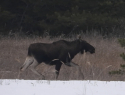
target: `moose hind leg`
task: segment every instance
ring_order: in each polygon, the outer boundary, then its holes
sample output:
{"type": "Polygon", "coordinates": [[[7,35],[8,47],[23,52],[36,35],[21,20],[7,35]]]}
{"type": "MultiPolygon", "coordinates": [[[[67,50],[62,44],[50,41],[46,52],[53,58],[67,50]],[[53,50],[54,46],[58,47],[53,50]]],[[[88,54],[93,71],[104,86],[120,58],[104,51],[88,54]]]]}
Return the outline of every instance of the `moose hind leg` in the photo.
{"type": "Polygon", "coordinates": [[[34,60],[33,57],[27,56],[25,61],[21,68],[20,67],[20,71],[24,71],[26,69],[31,65],[29,64],[32,64],[34,60]]]}
{"type": "Polygon", "coordinates": [[[39,78],[45,79],[45,77],[37,71],[36,70],[35,68],[40,64],[34,59],[34,61],[30,66],[31,71],[35,73],[37,75],[41,77],[39,78]]]}

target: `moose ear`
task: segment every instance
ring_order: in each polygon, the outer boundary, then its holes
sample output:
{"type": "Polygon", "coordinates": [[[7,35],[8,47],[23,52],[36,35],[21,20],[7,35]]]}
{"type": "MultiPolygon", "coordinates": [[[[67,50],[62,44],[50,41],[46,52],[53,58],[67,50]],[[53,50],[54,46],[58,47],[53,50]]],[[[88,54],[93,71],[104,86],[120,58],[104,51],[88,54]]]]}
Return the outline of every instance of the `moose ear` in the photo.
{"type": "Polygon", "coordinates": [[[81,41],[82,40],[80,35],[77,35],[77,39],[79,39],[81,41]]]}

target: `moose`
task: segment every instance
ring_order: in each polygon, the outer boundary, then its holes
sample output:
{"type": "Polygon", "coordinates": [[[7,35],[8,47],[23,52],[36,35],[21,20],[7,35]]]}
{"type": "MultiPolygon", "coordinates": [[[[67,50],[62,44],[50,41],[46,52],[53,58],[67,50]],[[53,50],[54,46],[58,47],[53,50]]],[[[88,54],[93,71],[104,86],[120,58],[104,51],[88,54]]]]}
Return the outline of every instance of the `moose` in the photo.
{"type": "Polygon", "coordinates": [[[30,44],[29,48],[28,49],[28,53],[25,61],[23,65],[20,69],[22,71],[23,71],[29,67],[30,66],[31,71],[38,75],[39,76],[43,79],[45,79],[44,75],[41,74],[34,69],[41,63],[44,62],[46,64],[51,65],[55,65],[55,76],[56,80],[58,78],[60,69],[62,64],[64,64],[71,67],[75,66],[79,66],[76,63],[72,62],[72,60],[76,54],[80,53],[83,54],[85,50],[85,52],[90,52],[91,54],[95,53],[95,48],[87,42],[81,39],[81,37],[77,38],[76,40],[72,41],[61,40],[53,42],[54,43],[36,43],[30,44]]]}

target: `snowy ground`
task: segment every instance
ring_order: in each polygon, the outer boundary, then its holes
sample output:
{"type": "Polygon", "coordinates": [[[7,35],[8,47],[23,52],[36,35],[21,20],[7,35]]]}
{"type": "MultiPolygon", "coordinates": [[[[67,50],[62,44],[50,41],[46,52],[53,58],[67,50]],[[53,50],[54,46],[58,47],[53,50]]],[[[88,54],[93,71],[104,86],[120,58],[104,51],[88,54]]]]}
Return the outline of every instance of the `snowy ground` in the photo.
{"type": "Polygon", "coordinates": [[[103,81],[71,81],[56,81],[38,80],[20,80],[0,79],[0,95],[125,95],[125,82],[119,81],[113,81],[109,82],[103,81]]]}

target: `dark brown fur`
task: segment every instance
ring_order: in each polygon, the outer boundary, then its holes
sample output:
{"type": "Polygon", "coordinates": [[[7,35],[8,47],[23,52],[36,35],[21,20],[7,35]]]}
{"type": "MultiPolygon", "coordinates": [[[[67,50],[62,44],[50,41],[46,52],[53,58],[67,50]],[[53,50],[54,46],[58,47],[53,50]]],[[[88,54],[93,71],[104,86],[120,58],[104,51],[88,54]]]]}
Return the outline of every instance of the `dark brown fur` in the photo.
{"type": "MultiPolygon", "coordinates": [[[[71,66],[76,65],[75,63],[71,62],[71,61],[77,53],[82,53],[83,55],[83,51],[93,53],[95,53],[95,48],[91,45],[85,41],[80,39],[76,39],[78,40],[72,41],[61,40],[51,43],[35,43],[30,45],[28,49],[28,57],[33,57],[38,63],[39,64],[43,62],[50,65],[55,65],[56,74],[57,74],[56,78],[58,77],[61,66],[63,63],[68,66],[71,66]],[[55,59],[57,60],[54,60],[55,59]]],[[[23,67],[26,65],[23,65],[22,68],[23,70],[23,67]]]]}

